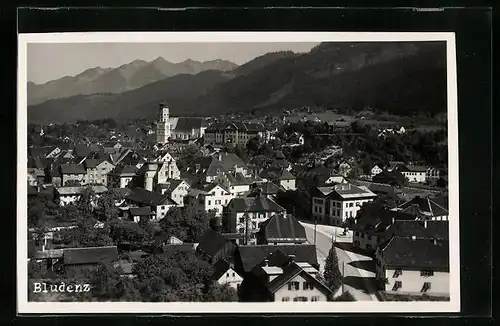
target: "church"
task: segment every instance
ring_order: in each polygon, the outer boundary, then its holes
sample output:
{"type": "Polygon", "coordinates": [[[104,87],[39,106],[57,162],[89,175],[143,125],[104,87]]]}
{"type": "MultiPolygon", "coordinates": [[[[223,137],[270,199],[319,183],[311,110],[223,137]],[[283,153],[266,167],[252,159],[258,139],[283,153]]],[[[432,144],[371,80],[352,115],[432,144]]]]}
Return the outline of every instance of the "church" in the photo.
{"type": "Polygon", "coordinates": [[[159,108],[159,115],[156,128],[156,142],[163,144],[167,143],[171,140],[178,141],[187,141],[194,140],[202,138],[207,127],[205,119],[198,117],[170,117],[168,104],[160,103],[159,108]]]}

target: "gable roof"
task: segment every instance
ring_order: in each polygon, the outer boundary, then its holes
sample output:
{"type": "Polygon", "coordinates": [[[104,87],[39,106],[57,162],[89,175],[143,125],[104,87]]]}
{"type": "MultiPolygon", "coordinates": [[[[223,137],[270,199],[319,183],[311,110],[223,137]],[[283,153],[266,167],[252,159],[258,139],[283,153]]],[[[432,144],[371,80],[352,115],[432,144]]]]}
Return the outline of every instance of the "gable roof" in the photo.
{"type": "Polygon", "coordinates": [[[130,214],[133,216],[149,216],[153,214],[153,213],[151,210],[150,206],[146,206],[144,207],[130,207],[130,214]]]}
{"type": "Polygon", "coordinates": [[[419,196],[415,196],[414,198],[398,206],[398,209],[402,210],[403,212],[407,211],[411,211],[410,209],[414,207],[415,208],[427,215],[434,216],[439,216],[448,215],[448,210],[447,210],[438,204],[433,200],[429,197],[425,198],[419,196]]]}
{"type": "Polygon", "coordinates": [[[325,294],[330,295],[332,292],[328,287],[313,276],[307,272],[301,267],[295,263],[291,263],[283,268],[283,272],[269,283],[267,287],[270,293],[275,293],[291,280],[298,275],[300,275],[307,279],[314,284],[322,289],[325,294]]]}
{"type": "Polygon", "coordinates": [[[245,272],[249,272],[257,266],[261,265],[264,260],[269,257],[269,264],[275,264],[280,262],[279,257],[288,257],[288,255],[295,255],[295,261],[300,262],[306,262],[313,266],[318,266],[316,248],[314,245],[306,244],[301,244],[299,245],[282,245],[278,246],[272,245],[249,245],[239,246],[238,249],[243,267],[245,272]],[[272,256],[276,259],[270,259],[272,254],[276,253],[277,250],[281,252],[278,256],[274,255],[272,256]]]}
{"type": "Polygon", "coordinates": [[[61,164],[60,168],[61,172],[61,174],[85,174],[87,173],[85,169],[82,165],[78,164],[61,164]]]}
{"type": "Polygon", "coordinates": [[[177,204],[167,195],[162,195],[158,193],[149,191],[145,189],[136,187],[131,190],[126,197],[127,200],[145,205],[157,206],[160,205],[169,205],[176,206],[177,204]]]}
{"type": "Polygon", "coordinates": [[[104,246],[102,247],[95,247],[75,248],[71,248],[63,249],[63,260],[65,265],[84,264],[94,264],[102,262],[106,262],[116,260],[118,256],[117,246],[104,246]]]}
{"type": "Polygon", "coordinates": [[[190,132],[194,129],[199,129],[203,127],[204,125],[204,118],[194,117],[174,117],[176,118],[171,118],[172,125],[171,130],[174,131],[179,131],[190,132]]]}
{"type": "Polygon", "coordinates": [[[213,266],[214,272],[211,277],[212,280],[219,280],[230,268],[231,270],[231,265],[225,260],[223,259],[218,260],[213,266]]]}
{"type": "Polygon", "coordinates": [[[406,268],[417,268],[428,269],[449,270],[449,242],[441,240],[403,238],[399,237],[393,237],[389,242],[382,250],[382,261],[388,266],[406,268]]]}
{"type": "Polygon", "coordinates": [[[135,166],[131,165],[121,165],[117,166],[109,173],[110,175],[127,176],[135,176],[137,171],[137,169],[135,166]]]}
{"type": "Polygon", "coordinates": [[[221,234],[211,229],[208,229],[199,240],[199,245],[197,246],[196,251],[201,252],[211,257],[212,257],[224,246],[228,243],[232,243],[228,239],[221,234]]]}
{"type": "Polygon", "coordinates": [[[285,209],[272,200],[264,196],[258,196],[254,197],[242,197],[234,198],[230,201],[228,205],[231,211],[244,212],[281,212],[285,211],[285,209]]]}
{"type": "Polygon", "coordinates": [[[276,214],[262,223],[261,225],[261,229],[264,233],[267,240],[271,242],[274,238],[276,240],[285,239],[297,239],[306,240],[306,235],[304,226],[301,225],[293,215],[289,214],[286,215],[276,214]]]}

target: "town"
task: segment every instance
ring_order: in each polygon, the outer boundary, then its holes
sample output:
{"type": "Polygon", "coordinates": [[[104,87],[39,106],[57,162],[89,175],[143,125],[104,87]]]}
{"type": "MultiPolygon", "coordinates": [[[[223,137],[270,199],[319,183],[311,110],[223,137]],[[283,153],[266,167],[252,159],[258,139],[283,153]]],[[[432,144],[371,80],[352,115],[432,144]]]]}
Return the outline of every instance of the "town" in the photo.
{"type": "Polygon", "coordinates": [[[28,282],[55,284],[85,280],[91,287],[91,291],[71,294],[54,291],[28,292],[31,301],[230,301],[251,302],[322,301],[376,301],[449,300],[448,178],[446,122],[438,121],[433,128],[423,128],[403,119],[380,119],[379,114],[370,107],[352,114],[339,113],[336,109],[292,108],[274,116],[236,114],[213,117],[172,117],[168,102],[158,104],[157,121],[116,121],[112,119],[66,123],[28,124],[28,282]]]}

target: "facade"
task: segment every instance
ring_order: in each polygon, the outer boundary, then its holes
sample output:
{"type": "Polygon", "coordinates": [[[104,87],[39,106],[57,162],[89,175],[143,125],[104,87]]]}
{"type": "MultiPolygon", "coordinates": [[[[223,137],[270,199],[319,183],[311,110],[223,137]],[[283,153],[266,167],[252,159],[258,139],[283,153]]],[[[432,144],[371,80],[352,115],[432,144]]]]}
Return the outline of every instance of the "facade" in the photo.
{"type": "Polygon", "coordinates": [[[162,184],[158,184],[159,192],[163,195],[169,195],[171,199],[175,201],[179,207],[184,206],[184,200],[188,193],[190,186],[185,180],[168,180],[167,182],[162,184]]]}
{"type": "Polygon", "coordinates": [[[127,165],[125,166],[118,166],[113,169],[107,176],[108,182],[108,186],[111,188],[124,188],[131,184],[136,175],[137,168],[134,166],[127,165]]]}
{"type": "MultiPolygon", "coordinates": [[[[71,187],[55,187],[54,189],[55,193],[55,197],[59,200],[59,206],[65,206],[69,204],[73,204],[77,202],[80,198],[82,194],[86,189],[86,187],[69,186],[71,187]]],[[[107,191],[107,188],[104,186],[91,186],[91,190],[92,189],[96,195],[96,200],[103,193],[107,191]]]]}
{"type": "Polygon", "coordinates": [[[77,164],[61,164],[60,168],[61,182],[64,187],[68,182],[72,180],[77,182],[82,186],[87,184],[88,182],[87,172],[83,165],[77,164]]]}
{"type": "Polygon", "coordinates": [[[371,170],[371,176],[372,178],[377,175],[383,171],[378,165],[375,165],[371,170]]]}
{"type": "Polygon", "coordinates": [[[416,196],[408,201],[400,205],[396,208],[394,210],[402,212],[408,214],[413,215],[417,219],[421,220],[440,221],[448,221],[449,217],[448,207],[443,207],[444,203],[439,203],[434,199],[436,198],[416,196]]]}
{"type": "Polygon", "coordinates": [[[231,194],[229,190],[225,189],[224,187],[217,183],[211,183],[206,186],[202,189],[200,189],[197,197],[198,201],[199,207],[205,211],[215,211],[217,216],[222,216],[224,206],[228,204],[235,196],[231,194]]]}
{"type": "Polygon", "coordinates": [[[195,140],[203,137],[206,129],[205,120],[204,118],[194,117],[170,117],[169,121],[171,133],[171,139],[174,140],[188,141],[189,140],[195,140]]]}
{"type": "Polygon", "coordinates": [[[341,226],[349,218],[355,218],[357,213],[363,204],[372,201],[376,198],[376,195],[367,188],[362,186],[355,186],[351,184],[338,184],[332,187],[318,187],[313,189],[311,194],[312,200],[312,215],[315,220],[320,221],[325,224],[341,226]]]}
{"type": "Polygon", "coordinates": [[[449,278],[449,241],[437,240],[393,237],[386,246],[377,250],[376,257],[376,277],[379,280],[383,290],[390,293],[413,294],[425,294],[432,295],[449,296],[450,291],[449,278]]]}
{"type": "Polygon", "coordinates": [[[240,285],[243,281],[243,277],[239,275],[229,263],[223,259],[222,259],[213,265],[215,271],[213,275],[212,274],[212,279],[216,281],[218,284],[222,285],[227,284],[235,290],[239,290],[240,285]]]}
{"type": "Polygon", "coordinates": [[[87,182],[90,184],[98,184],[106,186],[108,181],[107,174],[114,169],[114,165],[106,160],[86,159],[83,163],[86,169],[87,173],[87,182]]]}
{"type": "Polygon", "coordinates": [[[165,216],[170,209],[177,206],[177,203],[172,200],[168,195],[164,195],[141,188],[134,188],[125,196],[125,202],[132,207],[144,207],[149,206],[153,214],[153,220],[160,220],[165,217],[165,216]]]}
{"type": "Polygon", "coordinates": [[[231,123],[214,123],[205,130],[204,140],[205,144],[226,144],[230,143],[235,144],[246,144],[251,139],[256,137],[265,138],[265,127],[260,123],[233,122],[231,123]]]}
{"type": "Polygon", "coordinates": [[[398,171],[404,175],[410,182],[421,183],[425,183],[426,181],[427,167],[423,166],[403,165],[398,167],[398,171]]]}

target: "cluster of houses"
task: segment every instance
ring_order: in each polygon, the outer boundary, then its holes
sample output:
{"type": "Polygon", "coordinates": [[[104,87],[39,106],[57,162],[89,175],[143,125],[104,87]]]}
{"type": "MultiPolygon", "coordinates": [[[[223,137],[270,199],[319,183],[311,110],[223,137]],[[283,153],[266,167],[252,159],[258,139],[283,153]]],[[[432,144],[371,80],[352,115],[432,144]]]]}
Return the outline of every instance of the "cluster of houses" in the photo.
{"type": "MultiPolygon", "coordinates": [[[[41,191],[51,191],[61,207],[76,202],[89,186],[97,197],[111,189],[116,189],[120,196],[115,203],[120,211],[120,218],[138,222],[142,220],[158,221],[166,217],[170,209],[190,205],[199,210],[216,213],[218,231],[210,230],[194,244],[183,243],[178,239],[159,240],[162,250],[193,250],[214,266],[214,281],[229,284],[237,290],[242,301],[325,301],[331,299],[331,290],[318,278],[319,270],[315,246],[307,243],[304,227],[296,220],[297,212],[319,223],[352,228],[353,247],[370,252],[375,256],[377,266],[376,273],[384,291],[446,293],[448,278],[448,203],[430,190],[395,186],[386,179],[402,177],[416,183],[444,176],[440,170],[392,162],[388,166],[372,168],[372,182],[348,179],[353,162],[341,161],[334,167],[291,165],[279,150],[271,156],[256,156],[245,162],[235,154],[214,149],[220,144],[243,143],[256,136],[267,137],[263,125],[246,123],[215,124],[207,128],[199,119],[170,118],[167,107],[162,104],[157,129],[157,144],[149,151],[116,141],[102,146],[77,145],[67,150],[58,147],[30,148],[28,163],[29,195],[35,195],[41,191]],[[183,149],[168,143],[169,139],[192,140],[203,136],[205,140],[204,153],[181,170],[177,164],[177,153],[183,149]],[[363,206],[379,196],[389,196],[399,203],[397,207],[358,216],[363,206]],[[291,210],[279,201],[279,194],[291,194],[296,198],[291,210]]],[[[149,254],[140,250],[125,261],[118,258],[117,247],[75,248],[33,251],[32,259],[47,261],[50,266],[60,265],[69,270],[74,266],[94,266],[105,259],[121,266],[125,276],[133,277],[131,265],[149,254]]]]}
{"type": "Polygon", "coordinates": [[[429,184],[434,185],[441,179],[447,182],[447,172],[446,168],[440,168],[428,166],[424,166],[409,164],[405,164],[402,162],[393,161],[395,162],[389,162],[388,166],[383,166],[375,165],[371,170],[371,178],[373,181],[382,182],[382,183],[393,180],[395,181],[400,180],[402,176],[409,182],[414,183],[429,184]]]}

